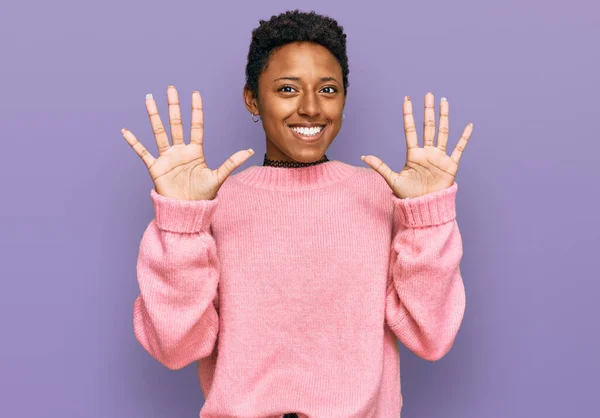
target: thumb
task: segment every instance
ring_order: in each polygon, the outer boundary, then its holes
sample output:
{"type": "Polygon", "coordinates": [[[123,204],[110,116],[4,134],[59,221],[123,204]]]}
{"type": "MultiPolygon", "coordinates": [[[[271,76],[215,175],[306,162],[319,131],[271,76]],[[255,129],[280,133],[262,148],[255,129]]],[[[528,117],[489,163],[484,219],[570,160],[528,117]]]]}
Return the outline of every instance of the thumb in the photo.
{"type": "Polygon", "coordinates": [[[251,157],[255,153],[251,148],[247,150],[242,150],[235,153],[226,160],[217,170],[217,178],[219,179],[221,184],[225,181],[230,174],[238,167],[240,166],[251,157]]]}
{"type": "Polygon", "coordinates": [[[381,175],[385,180],[390,187],[393,187],[395,172],[389,168],[389,166],[379,158],[375,156],[371,155],[361,156],[361,159],[373,169],[381,175]]]}

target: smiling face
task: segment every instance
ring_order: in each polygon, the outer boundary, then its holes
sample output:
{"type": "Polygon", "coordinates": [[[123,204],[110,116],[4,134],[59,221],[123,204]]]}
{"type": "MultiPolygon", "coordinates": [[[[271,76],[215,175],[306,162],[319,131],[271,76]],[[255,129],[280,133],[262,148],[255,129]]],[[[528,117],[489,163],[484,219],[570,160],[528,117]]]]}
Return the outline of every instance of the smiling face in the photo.
{"type": "Polygon", "coordinates": [[[257,99],[245,85],[244,98],[247,109],[254,114],[260,113],[266,136],[266,152],[269,159],[287,161],[312,162],[321,159],[341,128],[345,98],[341,66],[333,54],[326,48],[318,44],[307,42],[295,42],[283,46],[272,55],[266,68],[259,77],[257,99]]]}

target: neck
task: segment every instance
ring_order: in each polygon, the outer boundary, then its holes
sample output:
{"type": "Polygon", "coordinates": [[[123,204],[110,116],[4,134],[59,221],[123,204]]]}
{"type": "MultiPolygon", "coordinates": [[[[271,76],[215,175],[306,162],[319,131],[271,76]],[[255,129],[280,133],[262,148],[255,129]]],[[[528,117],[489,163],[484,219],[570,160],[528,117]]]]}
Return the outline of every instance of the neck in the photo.
{"type": "Polygon", "coordinates": [[[284,160],[273,160],[268,158],[266,152],[265,154],[263,164],[263,166],[268,166],[290,168],[294,168],[311,166],[329,161],[329,160],[325,154],[321,159],[313,162],[282,161],[284,160]]]}

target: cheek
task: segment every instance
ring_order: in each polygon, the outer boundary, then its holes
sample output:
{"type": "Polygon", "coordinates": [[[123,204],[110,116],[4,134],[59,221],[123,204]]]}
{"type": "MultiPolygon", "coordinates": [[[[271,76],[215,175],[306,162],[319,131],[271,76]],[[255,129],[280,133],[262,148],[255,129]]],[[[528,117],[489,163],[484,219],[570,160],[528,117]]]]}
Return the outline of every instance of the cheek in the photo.
{"type": "Polygon", "coordinates": [[[269,117],[275,121],[289,118],[296,110],[297,106],[294,100],[286,99],[271,98],[266,104],[265,108],[269,117]]]}
{"type": "Polygon", "coordinates": [[[335,113],[330,113],[329,112],[328,117],[332,122],[332,123],[337,130],[341,127],[343,120],[341,111],[337,109],[336,108],[335,113]]]}
{"type": "Polygon", "coordinates": [[[330,101],[323,104],[323,108],[326,112],[327,115],[332,119],[341,120],[344,106],[344,102],[342,101],[334,100],[336,101],[330,101]]]}

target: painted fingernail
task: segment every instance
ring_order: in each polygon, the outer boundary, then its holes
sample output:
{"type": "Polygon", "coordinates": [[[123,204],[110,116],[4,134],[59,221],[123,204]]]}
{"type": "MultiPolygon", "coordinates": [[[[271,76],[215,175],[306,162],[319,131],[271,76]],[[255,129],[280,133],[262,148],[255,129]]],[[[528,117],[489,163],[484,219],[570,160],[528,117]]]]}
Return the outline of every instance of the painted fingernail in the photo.
{"type": "Polygon", "coordinates": [[[443,97],[442,96],[441,101],[447,101],[447,98],[443,97]]]}
{"type": "Polygon", "coordinates": [[[146,100],[151,99],[153,98],[152,94],[146,94],[146,100]]]}

